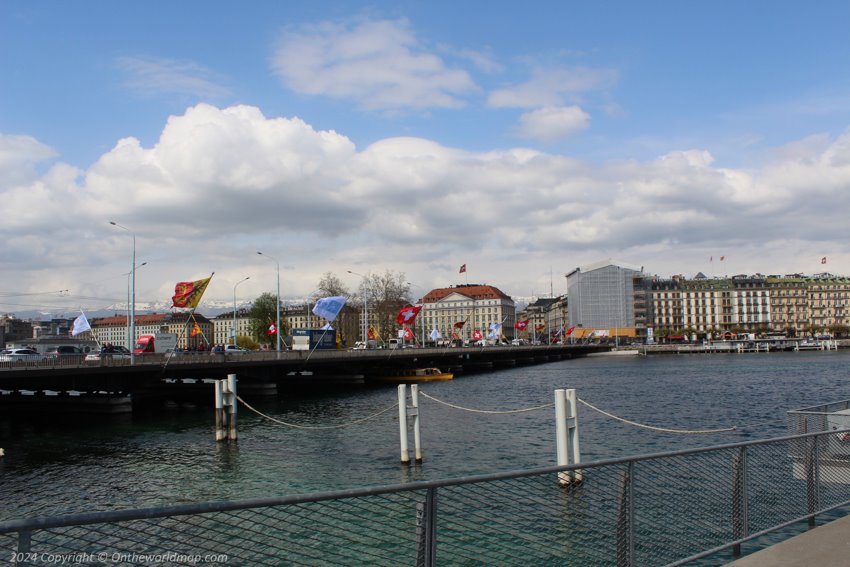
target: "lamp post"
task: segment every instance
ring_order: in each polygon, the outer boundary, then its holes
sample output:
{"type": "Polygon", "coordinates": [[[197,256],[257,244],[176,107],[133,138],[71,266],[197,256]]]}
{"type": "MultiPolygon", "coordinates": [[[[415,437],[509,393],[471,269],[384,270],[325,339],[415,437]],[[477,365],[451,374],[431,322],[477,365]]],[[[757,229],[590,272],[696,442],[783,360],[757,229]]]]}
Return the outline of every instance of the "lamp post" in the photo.
{"type": "Polygon", "coordinates": [[[264,256],[274,261],[276,265],[277,286],[276,297],[276,350],[280,353],[281,347],[281,338],[280,315],[280,268],[278,260],[258,250],[256,254],[264,256]]]}
{"type": "Polygon", "coordinates": [[[237,286],[251,278],[248,276],[238,282],[234,285],[233,298],[233,345],[237,345],[237,335],[236,298],[236,290],[237,286]]]}
{"type": "MultiPolygon", "coordinates": [[[[365,347],[368,348],[368,318],[367,299],[367,295],[364,293],[363,299],[364,303],[364,311],[363,334],[363,338],[365,347]]],[[[351,270],[347,270],[348,273],[359,277],[363,280],[366,281],[366,276],[352,271],[351,270]]]]}
{"type": "Polygon", "coordinates": [[[130,353],[130,364],[134,366],[135,360],[133,343],[135,340],[135,280],[136,258],[136,240],[135,233],[128,228],[110,220],[109,224],[126,231],[132,236],[133,246],[131,268],[131,295],[129,303],[129,334],[130,340],[128,345],[130,353]]]}
{"type": "MultiPolygon", "coordinates": [[[[132,353],[134,349],[134,338],[131,334],[129,322],[130,317],[129,313],[130,309],[131,297],[131,284],[130,280],[133,273],[132,269],[131,271],[127,273],[127,298],[128,320],[126,342],[127,340],[127,349],[132,353]]],[[[142,263],[137,265],[134,267],[137,269],[147,265],[147,262],[142,263]]]]}

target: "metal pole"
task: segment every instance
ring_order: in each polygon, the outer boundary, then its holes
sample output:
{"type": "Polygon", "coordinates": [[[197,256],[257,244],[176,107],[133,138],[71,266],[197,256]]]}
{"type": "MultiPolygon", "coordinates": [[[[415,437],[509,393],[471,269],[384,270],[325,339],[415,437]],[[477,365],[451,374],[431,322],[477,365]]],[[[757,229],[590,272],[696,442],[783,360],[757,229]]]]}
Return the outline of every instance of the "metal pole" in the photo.
{"type": "Polygon", "coordinates": [[[236,374],[228,374],[227,382],[228,400],[229,404],[228,409],[228,422],[229,428],[228,435],[228,439],[235,441],[237,440],[237,393],[236,374]]]}
{"type": "MultiPolygon", "coordinates": [[[[556,426],[556,457],[558,466],[565,466],[569,465],[569,450],[567,430],[567,419],[566,398],[564,389],[555,389],[555,396],[556,426]]],[[[569,472],[559,472],[558,479],[560,485],[565,486],[570,484],[571,480],[569,472]]]]}
{"type": "Polygon", "coordinates": [[[414,418],[414,436],[415,458],[415,463],[421,463],[422,461],[421,441],[420,430],[420,417],[418,403],[418,386],[414,383],[411,387],[411,394],[412,410],[414,418]]]}
{"type": "Polygon", "coordinates": [[[130,352],[130,364],[135,365],[134,344],[135,338],[135,277],[136,255],[136,240],[135,233],[128,228],[113,221],[109,221],[110,224],[126,231],[131,234],[133,244],[131,268],[131,293],[129,309],[129,341],[128,349],[130,352]]]}
{"type": "Polygon", "coordinates": [[[272,260],[276,263],[277,286],[276,289],[277,296],[276,307],[276,324],[277,334],[276,349],[279,353],[281,349],[281,339],[280,316],[280,305],[281,301],[280,290],[280,268],[279,261],[275,258],[268,255],[260,251],[256,251],[258,255],[265,256],[272,260]]]}
{"type": "Polygon", "coordinates": [[[233,345],[237,345],[237,317],[236,294],[236,290],[237,286],[250,278],[249,276],[238,282],[234,285],[233,298],[233,331],[232,329],[233,337],[233,345]]]}

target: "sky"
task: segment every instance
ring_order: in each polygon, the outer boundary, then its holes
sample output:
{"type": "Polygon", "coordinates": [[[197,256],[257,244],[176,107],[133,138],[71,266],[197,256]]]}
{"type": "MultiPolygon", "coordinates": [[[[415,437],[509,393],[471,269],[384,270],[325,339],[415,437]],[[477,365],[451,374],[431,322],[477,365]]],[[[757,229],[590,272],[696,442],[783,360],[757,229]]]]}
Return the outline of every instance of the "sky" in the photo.
{"type": "Polygon", "coordinates": [[[488,283],[517,298],[566,293],[566,272],[606,259],[662,276],[816,273],[850,274],[850,2],[829,0],[816,3],[777,1],[530,2],[288,1],[87,2],[0,0],[0,240],[0,313],[38,308],[55,315],[125,304],[135,248],[137,303],[168,303],[177,283],[214,275],[204,300],[242,303],[280,286],[282,297],[297,300],[311,295],[328,271],[354,291],[365,274],[404,273],[415,299],[433,288],[468,283],[488,283]]]}

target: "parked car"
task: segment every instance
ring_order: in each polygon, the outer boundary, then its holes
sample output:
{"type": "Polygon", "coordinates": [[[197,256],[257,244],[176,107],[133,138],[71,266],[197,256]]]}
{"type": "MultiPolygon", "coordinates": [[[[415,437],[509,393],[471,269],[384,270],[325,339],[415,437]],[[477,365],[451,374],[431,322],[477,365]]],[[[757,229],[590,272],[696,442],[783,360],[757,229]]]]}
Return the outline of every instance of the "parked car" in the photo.
{"type": "Polygon", "coordinates": [[[246,349],[232,344],[228,344],[226,345],[218,345],[214,346],[211,350],[211,354],[244,354],[250,351],[246,349]]]}
{"type": "Polygon", "coordinates": [[[36,350],[27,348],[14,348],[10,349],[7,349],[0,351],[0,362],[39,361],[47,360],[45,356],[40,354],[36,350]]]}

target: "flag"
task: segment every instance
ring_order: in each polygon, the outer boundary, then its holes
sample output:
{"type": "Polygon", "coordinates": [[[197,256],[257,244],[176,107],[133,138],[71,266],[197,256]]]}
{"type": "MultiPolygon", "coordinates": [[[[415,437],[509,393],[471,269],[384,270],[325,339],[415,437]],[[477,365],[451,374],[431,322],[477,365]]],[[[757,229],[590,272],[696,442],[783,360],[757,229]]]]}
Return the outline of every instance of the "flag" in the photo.
{"type": "Polygon", "coordinates": [[[501,333],[502,324],[498,323],[494,323],[489,326],[489,332],[487,337],[490,339],[498,339],[501,333]]]}
{"type": "Polygon", "coordinates": [[[76,336],[84,332],[92,330],[84,312],[81,311],[81,315],[74,320],[72,324],[72,330],[71,332],[72,336],[76,336]]]}
{"type": "Polygon", "coordinates": [[[186,308],[196,308],[199,303],[202,296],[212,277],[190,282],[178,282],[175,287],[175,293],[172,299],[173,303],[173,307],[186,308]]]}
{"type": "Polygon", "coordinates": [[[453,332],[451,336],[453,340],[459,340],[460,338],[460,336],[456,333],[453,332]]]}
{"type": "Polygon", "coordinates": [[[409,340],[413,339],[414,335],[410,328],[406,327],[404,329],[403,337],[405,340],[409,340]]]}
{"type": "Polygon", "coordinates": [[[545,329],[545,324],[542,324],[535,327],[535,330],[539,332],[545,329]]]}
{"type": "Polygon", "coordinates": [[[821,258],[821,264],[826,264],[827,262],[827,256],[826,258],[825,256],[821,258]]]}
{"type": "Polygon", "coordinates": [[[476,329],[473,333],[472,338],[475,340],[481,340],[483,336],[480,330],[476,329]]]}
{"type": "Polygon", "coordinates": [[[190,336],[193,337],[202,334],[202,330],[200,326],[197,322],[195,322],[191,331],[190,336]]]}
{"type": "Polygon", "coordinates": [[[438,329],[434,328],[431,332],[430,334],[430,338],[434,341],[436,341],[441,338],[441,335],[438,329]]]}
{"type": "Polygon", "coordinates": [[[267,336],[277,335],[277,329],[274,323],[270,321],[270,325],[267,331],[267,336]]]}
{"type": "Polygon", "coordinates": [[[367,335],[367,339],[370,340],[376,340],[376,334],[373,328],[370,326],[368,329],[367,335]]]}
{"type": "Polygon", "coordinates": [[[397,323],[401,325],[410,324],[414,321],[416,317],[422,309],[422,306],[408,306],[401,309],[398,314],[397,319],[397,323]]]}
{"type": "Polygon", "coordinates": [[[555,334],[555,337],[559,337],[563,331],[563,326],[561,326],[557,331],[555,334]]]}
{"type": "Polygon", "coordinates": [[[466,264],[464,264],[460,267],[459,272],[460,273],[464,273],[467,271],[466,264]]]}
{"type": "Polygon", "coordinates": [[[454,328],[462,329],[466,321],[460,321],[462,322],[458,322],[454,323],[454,328]]]}
{"type": "Polygon", "coordinates": [[[330,323],[326,323],[320,330],[328,331],[329,330],[334,330],[330,323]]]}
{"type": "Polygon", "coordinates": [[[342,296],[334,296],[323,298],[318,300],[312,311],[312,313],[329,321],[335,320],[342,308],[346,302],[347,298],[342,296]]]}
{"type": "Polygon", "coordinates": [[[720,260],[721,262],[725,260],[725,256],[720,256],[720,260]]]}
{"type": "Polygon", "coordinates": [[[565,336],[570,336],[575,329],[577,327],[574,325],[567,329],[565,336]]]}
{"type": "Polygon", "coordinates": [[[528,327],[530,320],[525,320],[523,321],[518,321],[514,326],[517,330],[524,331],[528,327]]]}

